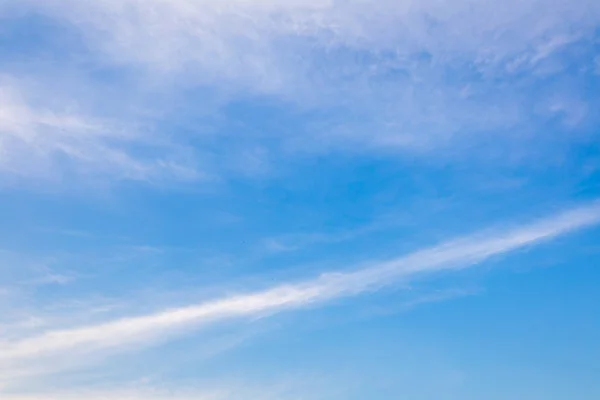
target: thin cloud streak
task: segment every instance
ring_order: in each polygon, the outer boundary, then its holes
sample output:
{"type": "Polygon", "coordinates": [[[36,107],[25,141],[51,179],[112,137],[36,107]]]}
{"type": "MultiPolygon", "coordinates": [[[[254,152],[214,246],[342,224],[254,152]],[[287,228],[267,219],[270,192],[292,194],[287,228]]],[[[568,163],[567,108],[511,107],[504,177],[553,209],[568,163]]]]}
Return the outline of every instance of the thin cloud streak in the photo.
{"type": "Polygon", "coordinates": [[[126,128],[123,124],[92,117],[83,112],[73,111],[66,105],[56,106],[63,102],[55,97],[51,98],[28,88],[26,84],[14,77],[0,76],[0,179],[5,177],[49,179],[61,177],[66,173],[90,176],[105,176],[113,178],[137,181],[154,181],[162,179],[194,180],[204,176],[196,170],[193,162],[185,157],[188,150],[169,142],[163,143],[147,134],[126,128]],[[152,157],[135,155],[130,149],[141,146],[158,151],[158,156],[152,157]]]}
{"type": "Polygon", "coordinates": [[[230,392],[225,390],[210,392],[197,392],[189,393],[181,391],[176,393],[157,390],[155,389],[135,388],[127,390],[78,390],[67,392],[50,393],[46,392],[42,394],[24,394],[8,395],[7,400],[65,400],[85,398],[91,400],[102,400],[106,399],[125,400],[164,400],[176,398],[178,400],[227,400],[233,398],[230,392]]]}
{"type": "Polygon", "coordinates": [[[315,279],[297,283],[279,285],[269,289],[248,294],[234,295],[203,303],[138,317],[133,317],[80,328],[51,331],[38,336],[0,344],[0,365],[29,360],[66,351],[114,350],[120,347],[162,338],[177,331],[234,318],[249,317],[295,309],[373,291],[400,281],[438,272],[464,269],[487,259],[555,238],[600,223],[600,203],[594,203],[587,206],[570,210],[533,223],[500,232],[476,235],[449,242],[385,262],[379,263],[351,272],[325,273],[315,279]]]}

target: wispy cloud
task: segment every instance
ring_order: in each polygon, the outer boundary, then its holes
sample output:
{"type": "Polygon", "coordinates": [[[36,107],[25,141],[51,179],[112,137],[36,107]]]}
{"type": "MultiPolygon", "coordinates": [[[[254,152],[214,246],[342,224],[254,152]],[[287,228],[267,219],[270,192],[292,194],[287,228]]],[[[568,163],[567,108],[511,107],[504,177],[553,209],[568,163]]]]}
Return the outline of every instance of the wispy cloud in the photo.
{"type": "Polygon", "coordinates": [[[266,238],[261,242],[266,251],[274,253],[286,252],[298,250],[315,245],[324,244],[333,244],[351,241],[369,234],[387,229],[401,226],[407,223],[406,213],[391,213],[378,218],[365,225],[351,229],[334,232],[312,232],[285,234],[266,238]]]}
{"type": "Polygon", "coordinates": [[[600,21],[600,7],[596,1],[532,0],[505,3],[461,1],[448,3],[433,0],[401,2],[382,0],[367,3],[357,0],[342,2],[326,0],[296,1],[196,0],[140,0],[82,2],[70,1],[18,2],[75,28],[94,54],[102,54],[93,61],[108,66],[124,65],[148,77],[148,86],[172,85],[211,89],[203,93],[203,102],[214,93],[224,101],[244,99],[248,95],[271,96],[301,110],[313,107],[330,111],[321,121],[317,118],[287,134],[285,130],[275,133],[277,141],[305,149],[404,149],[417,150],[437,148],[461,138],[478,139],[481,134],[499,131],[516,139],[535,133],[546,121],[563,121],[570,127],[589,118],[590,100],[569,81],[585,79],[594,62],[592,53],[583,48],[593,38],[596,24],[600,21]],[[583,54],[578,61],[587,67],[568,79],[561,75],[569,66],[562,61],[561,54],[571,46],[583,54]],[[547,101],[552,96],[565,105],[559,110],[547,101]],[[559,77],[550,85],[545,79],[550,75],[559,77]]]}
{"type": "Polygon", "coordinates": [[[0,344],[0,365],[9,366],[16,362],[38,360],[45,356],[84,353],[105,349],[113,351],[154,341],[179,331],[234,318],[257,316],[321,304],[336,299],[354,296],[405,280],[427,276],[441,271],[458,270],[472,266],[487,259],[555,238],[600,222],[600,206],[593,204],[589,206],[570,210],[534,223],[508,230],[477,235],[456,240],[394,259],[350,272],[336,272],[323,274],[315,279],[297,283],[282,284],[265,290],[247,294],[233,295],[203,303],[142,316],[126,318],[100,324],[71,329],[49,331],[41,335],[0,344]]]}
{"type": "Polygon", "coordinates": [[[107,399],[122,400],[218,400],[228,400],[233,398],[229,395],[220,393],[205,393],[199,392],[188,394],[183,393],[177,394],[170,392],[162,393],[158,391],[128,390],[83,390],[79,391],[57,392],[46,392],[35,394],[25,394],[7,395],[4,399],[9,400],[76,400],[84,398],[92,400],[103,400],[107,399]]]}
{"type": "Polygon", "coordinates": [[[168,143],[162,143],[157,147],[156,139],[148,135],[141,135],[133,129],[129,130],[116,123],[94,118],[66,106],[57,106],[61,101],[55,97],[51,99],[31,93],[15,79],[1,77],[0,83],[0,172],[6,177],[18,179],[25,177],[32,178],[54,179],[69,176],[103,176],[120,179],[133,180],[159,180],[168,177],[174,179],[195,179],[202,175],[193,165],[185,165],[175,158],[175,148],[168,143]],[[156,156],[150,157],[131,151],[136,145],[160,151],[156,156]]]}
{"type": "MultiPolygon", "coordinates": [[[[238,399],[240,395],[247,395],[252,391],[236,388],[226,388],[210,390],[167,390],[150,387],[142,384],[140,385],[131,385],[131,388],[111,389],[100,388],[96,389],[84,389],[64,391],[44,391],[39,393],[27,394],[9,394],[4,397],[7,400],[77,400],[83,398],[93,400],[103,400],[107,399],[122,400],[165,400],[169,399],[184,400],[229,400],[238,399]]],[[[274,399],[266,393],[261,394],[253,393],[259,396],[253,398],[262,399],[274,399]]]]}
{"type": "MultiPolygon", "coordinates": [[[[586,47],[600,18],[600,6],[594,1],[537,0],[511,1],[509,7],[492,1],[446,3],[432,0],[399,2],[382,0],[372,2],[316,0],[306,1],[184,0],[15,1],[3,2],[3,13],[18,20],[24,13],[10,11],[25,9],[50,19],[78,38],[67,51],[87,61],[73,66],[70,56],[60,60],[61,66],[73,68],[83,75],[98,68],[124,72],[110,82],[62,77],[67,86],[84,85],[89,93],[109,84],[136,95],[103,99],[116,114],[113,121],[78,108],[63,107],[54,94],[32,101],[31,94],[0,81],[0,173],[18,184],[23,177],[63,179],[79,175],[152,182],[193,181],[210,176],[233,175],[266,176],[276,164],[283,149],[312,151],[408,151],[418,153],[456,143],[472,146],[499,132],[508,144],[546,130],[544,123],[554,120],[570,132],[596,116],[597,103],[571,82],[584,82],[596,64],[586,47]],[[219,122],[215,115],[225,111],[227,103],[265,95],[293,113],[318,109],[321,113],[268,132],[261,126],[250,126],[250,131],[261,131],[260,136],[232,129],[227,115],[219,122]],[[575,77],[561,75],[567,68],[560,55],[571,48],[576,49],[582,67],[575,77]],[[175,99],[172,104],[184,104],[185,112],[160,98],[175,99]],[[204,130],[219,133],[206,142],[204,130]],[[149,127],[148,131],[131,128],[139,124],[149,127]],[[127,76],[132,73],[137,77],[134,84],[127,76]],[[548,75],[558,77],[548,84],[548,75]]],[[[41,86],[55,79],[42,67],[26,73],[41,86]]],[[[55,43],[57,52],[63,50],[63,43],[55,43]]],[[[502,148],[494,135],[494,149],[502,148]]],[[[477,156],[480,152],[472,151],[459,153],[477,156]]]]}
{"type": "Polygon", "coordinates": [[[322,388],[318,377],[294,376],[293,379],[285,379],[278,382],[266,384],[250,383],[231,380],[219,383],[211,382],[201,386],[197,385],[190,387],[180,385],[168,388],[158,385],[149,378],[144,378],[134,382],[116,387],[73,388],[69,390],[47,390],[41,391],[29,390],[19,393],[2,395],[5,400],[76,400],[80,399],[101,400],[109,399],[120,400],[234,400],[249,398],[259,400],[278,400],[283,398],[291,400],[306,399],[307,392],[311,393],[313,399],[323,399],[330,398],[331,389],[322,388]]]}
{"type": "Polygon", "coordinates": [[[416,308],[423,305],[447,301],[449,300],[481,294],[481,290],[477,289],[458,289],[445,289],[428,292],[415,296],[415,298],[396,304],[366,307],[362,312],[362,317],[371,319],[373,318],[411,311],[416,308]]]}
{"type": "MultiPolygon", "coordinates": [[[[100,0],[92,3],[72,1],[50,1],[36,7],[71,21],[83,32],[92,45],[97,46],[118,60],[141,62],[152,68],[180,71],[191,65],[201,68],[200,74],[206,82],[217,77],[227,80],[250,83],[258,89],[276,88],[294,77],[291,72],[303,67],[315,67],[290,57],[285,47],[293,44],[292,51],[300,50],[325,57],[326,63],[334,60],[322,50],[337,51],[347,49],[363,50],[372,56],[387,50],[392,50],[404,56],[425,51],[435,57],[466,56],[484,66],[529,54],[534,64],[565,43],[564,36],[576,22],[578,30],[592,29],[600,14],[600,8],[596,2],[583,0],[575,4],[562,0],[509,1],[510,8],[491,1],[478,2],[460,1],[451,4],[437,1],[412,1],[398,2],[382,0],[367,3],[357,0],[342,2],[327,0],[293,1],[283,2],[271,0],[252,1],[244,0],[175,0],[124,1],[100,0]]],[[[379,70],[393,67],[397,59],[388,54],[386,63],[378,64],[379,70]]],[[[350,76],[353,70],[337,72],[350,76]]]]}

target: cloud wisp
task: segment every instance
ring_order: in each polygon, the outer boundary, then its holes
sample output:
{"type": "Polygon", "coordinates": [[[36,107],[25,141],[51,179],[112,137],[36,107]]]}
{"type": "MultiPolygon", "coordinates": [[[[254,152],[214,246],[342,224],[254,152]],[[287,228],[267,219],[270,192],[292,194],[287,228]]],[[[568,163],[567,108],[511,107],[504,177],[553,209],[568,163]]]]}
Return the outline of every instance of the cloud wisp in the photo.
{"type": "MultiPolygon", "coordinates": [[[[175,79],[190,87],[210,87],[225,98],[244,99],[249,94],[268,95],[321,109],[345,109],[358,118],[348,120],[348,114],[307,127],[303,136],[319,130],[317,140],[306,141],[321,148],[329,141],[340,146],[347,142],[410,148],[434,147],[466,132],[525,129],[529,124],[559,117],[574,123],[585,119],[588,99],[562,79],[568,65],[561,60],[565,49],[590,42],[600,17],[600,8],[595,1],[536,0],[514,1],[508,3],[459,1],[446,4],[435,0],[398,2],[382,0],[367,3],[360,0],[342,2],[327,0],[296,1],[200,0],[48,1],[43,3],[26,0],[17,3],[73,28],[97,58],[95,62],[111,66],[126,65],[143,75],[147,72],[153,87],[164,75],[167,87],[175,79]],[[552,88],[552,95],[538,87],[547,75],[558,75],[560,84],[552,88]],[[552,97],[565,106],[559,110],[547,101],[552,97]]],[[[594,62],[586,57],[578,61],[589,67],[594,62]]]]}
{"type": "MultiPolygon", "coordinates": [[[[600,7],[591,0],[579,0],[576,4],[562,0],[545,0],[509,1],[510,8],[491,1],[472,2],[462,0],[448,4],[434,0],[397,2],[382,0],[367,3],[361,0],[341,2],[326,0],[295,1],[201,0],[138,0],[81,2],[52,0],[44,3],[26,1],[21,3],[60,19],[65,19],[82,31],[90,45],[111,56],[113,61],[139,64],[155,70],[181,72],[191,67],[199,69],[204,80],[219,79],[264,90],[280,90],[298,76],[297,72],[309,72],[313,60],[303,61],[290,55],[289,50],[302,52],[304,56],[324,56],[322,62],[345,62],[343,50],[361,51],[369,64],[369,55],[375,57],[387,52],[378,71],[398,67],[394,62],[425,51],[443,62],[456,55],[474,60],[480,68],[510,62],[511,66],[535,64],[566,43],[562,32],[572,32],[573,24],[582,30],[592,28],[600,16],[600,7]],[[394,52],[400,59],[390,58],[394,52]]],[[[347,77],[356,71],[337,71],[347,77]]]]}
{"type": "MultiPolygon", "coordinates": [[[[2,6],[3,15],[29,28],[23,15],[41,15],[76,38],[67,52],[60,39],[46,43],[58,54],[75,54],[86,63],[74,65],[72,57],[60,58],[60,66],[81,73],[86,91],[103,93],[111,99],[94,100],[116,114],[111,117],[117,126],[146,125],[160,132],[162,143],[155,143],[152,131],[124,137],[103,121],[50,107],[51,111],[7,98],[0,87],[0,144],[0,173],[27,177],[47,174],[66,175],[75,171],[120,180],[189,182],[228,174],[264,175],[282,151],[375,151],[402,150],[417,153],[450,145],[476,146],[491,138],[495,150],[546,131],[545,123],[560,122],[566,136],[598,119],[596,101],[585,94],[596,65],[593,47],[600,11],[597,1],[535,0],[498,2],[461,0],[448,4],[434,0],[393,2],[389,0],[365,1],[181,0],[16,1],[8,0],[2,6]],[[243,121],[249,133],[230,126],[238,117],[228,106],[257,97],[273,100],[292,116],[307,110],[320,110],[272,132],[255,121],[243,121]],[[95,69],[107,69],[116,75],[110,82],[93,79],[95,69]],[[575,62],[582,65],[575,74],[567,68],[575,62]],[[131,96],[114,96],[116,90],[130,92],[131,96]],[[23,162],[30,154],[36,156],[32,163],[23,162]],[[97,90],[106,86],[112,91],[97,90]]],[[[45,64],[27,74],[42,86],[57,79],[49,74],[45,64]]],[[[62,78],[66,86],[79,86],[77,78],[62,78]]],[[[54,91],[46,103],[55,105],[54,91]]]]}
{"type": "Polygon", "coordinates": [[[297,283],[283,284],[254,293],[233,295],[195,305],[168,310],[149,315],[132,317],[78,328],[50,331],[40,335],[15,341],[0,343],[0,365],[9,365],[14,362],[29,361],[42,357],[69,352],[108,350],[112,351],[158,340],[176,332],[234,318],[253,317],[319,304],[368,292],[402,281],[443,271],[458,270],[472,266],[487,259],[555,238],[562,235],[600,223],[600,205],[595,203],[585,207],[573,209],[530,224],[501,232],[490,233],[467,237],[422,250],[394,259],[349,272],[324,273],[315,279],[297,283]]]}
{"type": "Polygon", "coordinates": [[[77,175],[110,177],[115,179],[152,181],[167,178],[176,179],[194,179],[203,174],[195,170],[193,165],[187,165],[177,158],[177,147],[170,143],[162,143],[155,137],[126,128],[122,123],[91,117],[79,110],[73,110],[71,106],[56,106],[61,101],[55,97],[41,99],[29,90],[17,79],[0,77],[0,174],[15,178],[31,177],[43,179],[77,175]],[[151,158],[140,151],[134,152],[132,148],[143,148],[149,153],[159,153],[151,158]]]}

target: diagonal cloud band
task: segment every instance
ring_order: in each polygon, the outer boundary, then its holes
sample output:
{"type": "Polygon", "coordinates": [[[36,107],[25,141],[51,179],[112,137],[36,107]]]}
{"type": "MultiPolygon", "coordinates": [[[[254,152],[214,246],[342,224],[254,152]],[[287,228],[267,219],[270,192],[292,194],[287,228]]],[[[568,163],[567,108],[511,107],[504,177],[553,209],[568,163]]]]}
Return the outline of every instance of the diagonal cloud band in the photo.
{"type": "Polygon", "coordinates": [[[248,317],[290,310],[374,291],[405,279],[411,279],[438,272],[464,269],[490,258],[546,241],[600,223],[600,203],[596,202],[586,206],[568,210],[533,223],[498,232],[475,235],[448,242],[352,272],[339,272],[323,274],[314,279],[298,283],[282,284],[265,290],[247,294],[235,295],[198,304],[142,316],[131,317],[94,325],[71,329],[50,331],[37,336],[0,344],[0,363],[22,361],[64,351],[113,349],[143,341],[156,340],[173,331],[189,329],[202,325],[239,317],[248,317]]]}

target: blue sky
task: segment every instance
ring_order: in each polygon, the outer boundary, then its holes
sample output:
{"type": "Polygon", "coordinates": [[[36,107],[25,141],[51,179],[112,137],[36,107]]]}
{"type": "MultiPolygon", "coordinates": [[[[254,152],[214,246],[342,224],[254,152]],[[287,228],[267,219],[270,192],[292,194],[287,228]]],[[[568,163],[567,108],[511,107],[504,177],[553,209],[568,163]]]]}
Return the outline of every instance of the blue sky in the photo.
{"type": "Polygon", "coordinates": [[[512,399],[600,399],[600,246],[600,3],[590,0],[450,1],[331,0],[0,0],[0,398],[10,400],[106,399],[125,400],[512,399]]]}

